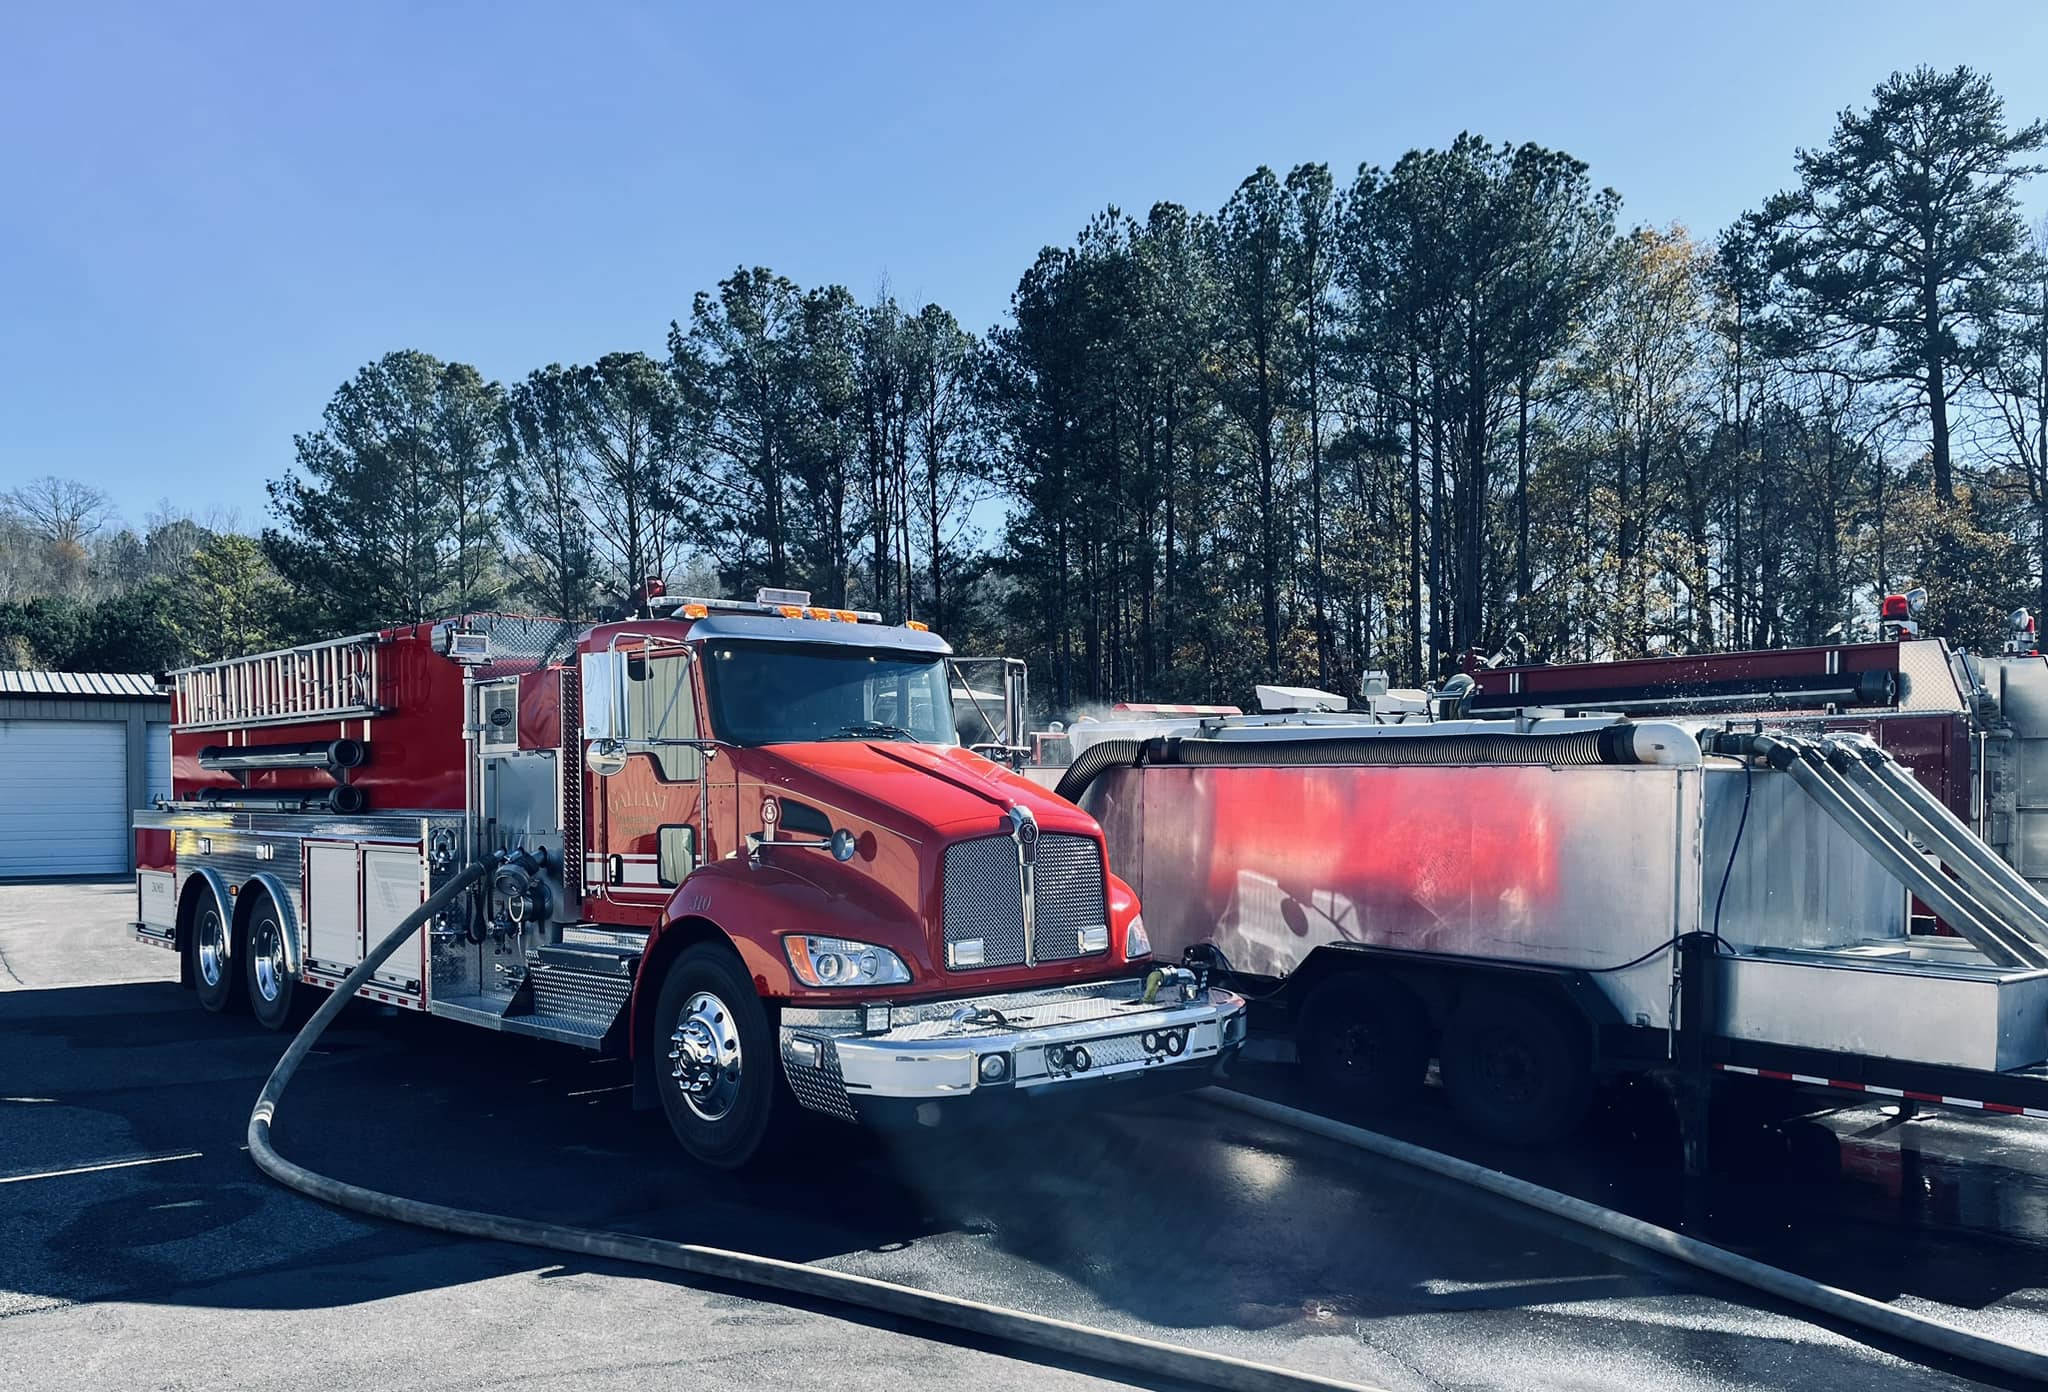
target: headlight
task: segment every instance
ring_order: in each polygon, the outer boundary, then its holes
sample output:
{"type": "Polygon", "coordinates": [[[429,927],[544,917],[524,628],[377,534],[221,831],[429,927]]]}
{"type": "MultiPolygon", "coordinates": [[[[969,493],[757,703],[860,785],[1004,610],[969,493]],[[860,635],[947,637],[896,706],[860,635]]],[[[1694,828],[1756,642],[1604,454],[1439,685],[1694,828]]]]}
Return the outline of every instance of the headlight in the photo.
{"type": "Polygon", "coordinates": [[[821,936],[791,935],[784,939],[785,949],[792,970],[803,984],[813,987],[856,987],[908,983],[913,978],[903,961],[891,950],[861,942],[821,936]]]}
{"type": "Polygon", "coordinates": [[[1151,955],[1152,948],[1140,913],[1133,916],[1127,928],[1125,950],[1126,960],[1133,960],[1151,955]]]}

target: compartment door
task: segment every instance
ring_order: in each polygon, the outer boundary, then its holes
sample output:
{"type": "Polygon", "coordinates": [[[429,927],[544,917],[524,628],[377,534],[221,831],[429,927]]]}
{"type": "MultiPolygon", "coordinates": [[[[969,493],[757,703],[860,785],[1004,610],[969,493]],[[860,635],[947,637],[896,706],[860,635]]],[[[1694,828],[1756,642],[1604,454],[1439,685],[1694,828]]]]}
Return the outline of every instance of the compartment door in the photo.
{"type": "MultiPolygon", "coordinates": [[[[424,860],[417,847],[367,847],[362,850],[364,952],[382,940],[426,899],[424,860]]],[[[424,928],[415,930],[374,973],[371,980],[399,988],[409,994],[421,994],[425,977],[424,928]]]]}
{"type": "Polygon", "coordinates": [[[353,843],[308,842],[305,847],[305,875],[306,957],[310,963],[335,974],[344,973],[362,960],[363,947],[357,848],[353,843]]]}

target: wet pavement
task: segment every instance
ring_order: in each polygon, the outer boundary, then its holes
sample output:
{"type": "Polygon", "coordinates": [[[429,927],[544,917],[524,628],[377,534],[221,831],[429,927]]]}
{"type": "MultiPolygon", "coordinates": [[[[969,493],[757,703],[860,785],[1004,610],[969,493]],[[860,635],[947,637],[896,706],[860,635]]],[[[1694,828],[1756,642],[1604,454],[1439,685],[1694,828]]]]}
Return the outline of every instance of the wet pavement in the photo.
{"type": "MultiPolygon", "coordinates": [[[[286,1155],[341,1177],[412,1196],[798,1259],[1391,1388],[1946,1388],[1972,1385],[1954,1369],[1912,1360],[1698,1274],[1355,1151],[1184,1098],[1129,1112],[1002,1132],[877,1137],[820,1122],[775,1170],[734,1177],[697,1170],[675,1151],[657,1114],[632,1112],[625,1067],[556,1046],[358,1006],[338,1023],[286,1098],[276,1136],[286,1155]]],[[[1105,1386],[1127,1381],[1084,1367],[1045,1370],[1000,1347],[932,1340],[897,1322],[822,1305],[789,1307],[611,1267],[355,1219],[275,1188],[240,1149],[247,1109],[283,1042],[245,1018],[208,1016],[176,984],[171,955],[124,941],[126,888],[0,888],[0,1386],[32,1388],[246,1386],[317,1377],[323,1389],[397,1385],[621,1387],[708,1373],[736,1386],[872,1387],[878,1375],[914,1385],[1105,1386]]],[[[1819,1277],[2048,1346],[2048,1127],[1943,1115],[1898,1123],[1869,1108],[1768,1127],[1731,1125],[1730,1170],[1692,1200],[1700,1234],[1819,1277]]],[[[1430,1105],[1381,1128],[1669,1223],[1688,1216],[1656,1098],[1609,1097],[1584,1138],[1542,1155],[1487,1154],[1430,1105]]],[[[1292,1068],[1246,1067],[1240,1083],[1291,1100],[1292,1068]]]]}

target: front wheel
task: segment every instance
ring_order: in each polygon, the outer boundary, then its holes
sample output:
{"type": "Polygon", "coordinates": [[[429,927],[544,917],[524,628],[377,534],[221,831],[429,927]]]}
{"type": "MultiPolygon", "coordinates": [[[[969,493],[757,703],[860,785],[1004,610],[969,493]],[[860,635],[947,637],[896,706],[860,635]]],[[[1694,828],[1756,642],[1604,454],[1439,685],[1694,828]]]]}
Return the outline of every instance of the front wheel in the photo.
{"type": "Polygon", "coordinates": [[[739,961],[726,948],[705,942],[689,948],[673,964],[659,992],[655,1019],[656,1073],[664,1113],[678,1141],[694,1159],[719,1169],[738,1169],[760,1153],[779,1117],[795,1104],[780,1095],[778,1058],[766,1013],[739,961]]]}

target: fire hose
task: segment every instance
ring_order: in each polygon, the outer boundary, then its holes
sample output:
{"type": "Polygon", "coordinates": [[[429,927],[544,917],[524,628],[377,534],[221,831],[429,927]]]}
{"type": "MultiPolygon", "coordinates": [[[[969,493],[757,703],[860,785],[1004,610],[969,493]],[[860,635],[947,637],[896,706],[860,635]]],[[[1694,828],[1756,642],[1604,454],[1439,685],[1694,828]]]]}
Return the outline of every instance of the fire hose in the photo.
{"type": "Polygon", "coordinates": [[[1951,1323],[1805,1277],[1660,1226],[1493,1169],[1279,1103],[1211,1087],[1193,1095],[1220,1107],[1289,1126],[1467,1185],[1856,1326],[1969,1363],[2048,1384],[2048,1353],[2001,1341],[1951,1323]]]}
{"type": "MultiPolygon", "coordinates": [[[[267,1176],[304,1195],[367,1216],[464,1236],[638,1264],[886,1314],[1139,1373],[1232,1392],[1379,1392],[1362,1385],[796,1262],[628,1233],[581,1228],[409,1199],[322,1175],[280,1155],[270,1139],[280,1100],[298,1068],[356,991],[403,941],[498,866],[501,856],[470,865],[395,927],[329,995],[289,1045],[269,1076],[250,1115],[246,1139],[252,1159],[267,1176]]],[[[1460,1159],[1262,1099],[1212,1088],[1199,1095],[1223,1107],[1295,1127],[1471,1186],[1863,1328],[2000,1372],[2048,1382],[2048,1355],[1788,1272],[1622,1213],[1460,1159]]]]}
{"type": "Polygon", "coordinates": [[[796,1262],[621,1232],[581,1228],[403,1198],[323,1175],[279,1155],[270,1138],[281,1098],[300,1065],[355,992],[403,941],[499,865],[497,856],[466,868],[394,928],[332,992],[293,1039],[265,1083],[248,1120],[247,1145],[253,1160],[267,1176],[300,1193],[344,1210],[443,1232],[667,1269],[675,1272],[869,1310],[1159,1378],[1230,1392],[1379,1392],[1357,1384],[796,1262]]]}

